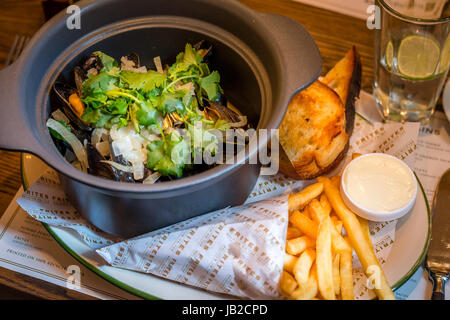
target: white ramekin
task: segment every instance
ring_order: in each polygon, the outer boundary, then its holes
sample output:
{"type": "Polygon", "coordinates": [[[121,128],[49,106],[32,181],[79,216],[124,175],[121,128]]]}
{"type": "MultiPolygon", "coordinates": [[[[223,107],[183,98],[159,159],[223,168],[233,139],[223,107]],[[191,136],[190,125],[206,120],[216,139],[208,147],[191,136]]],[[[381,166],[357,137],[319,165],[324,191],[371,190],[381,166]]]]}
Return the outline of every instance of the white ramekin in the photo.
{"type": "Polygon", "coordinates": [[[345,168],[342,175],[340,192],[344,202],[347,206],[350,209],[356,214],[368,220],[377,222],[388,221],[398,219],[410,212],[414,206],[417,196],[418,186],[416,178],[413,172],[405,162],[393,156],[387,154],[379,153],[369,153],[361,156],[351,161],[345,168]],[[354,162],[366,157],[375,156],[381,156],[392,159],[400,163],[407,168],[414,182],[414,191],[413,195],[408,203],[403,207],[391,212],[380,212],[367,209],[357,204],[349,195],[346,189],[345,180],[346,174],[348,170],[354,162]]]}

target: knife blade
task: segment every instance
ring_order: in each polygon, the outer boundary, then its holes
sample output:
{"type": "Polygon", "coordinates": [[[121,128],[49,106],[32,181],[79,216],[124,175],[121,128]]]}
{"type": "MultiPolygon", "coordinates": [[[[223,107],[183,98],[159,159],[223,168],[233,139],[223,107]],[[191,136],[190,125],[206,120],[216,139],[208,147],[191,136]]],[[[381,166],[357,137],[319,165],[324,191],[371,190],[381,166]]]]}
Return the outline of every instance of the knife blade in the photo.
{"type": "Polygon", "coordinates": [[[433,284],[433,291],[432,300],[445,300],[445,286],[450,274],[450,169],[448,169],[444,175],[440,179],[434,199],[433,204],[432,233],[425,266],[429,273],[430,279],[433,284]]]}

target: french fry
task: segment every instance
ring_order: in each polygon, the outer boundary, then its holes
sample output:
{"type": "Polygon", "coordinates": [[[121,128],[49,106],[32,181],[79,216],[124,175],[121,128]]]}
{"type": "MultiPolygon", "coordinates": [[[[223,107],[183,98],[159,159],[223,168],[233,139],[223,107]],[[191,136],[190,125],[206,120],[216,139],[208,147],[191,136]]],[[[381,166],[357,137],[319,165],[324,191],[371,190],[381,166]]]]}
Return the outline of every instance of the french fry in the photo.
{"type": "Polygon", "coordinates": [[[296,280],[299,286],[302,287],[306,286],[309,278],[310,270],[316,257],[316,255],[315,251],[311,249],[306,249],[300,256],[297,260],[295,265],[293,269],[293,273],[296,280]]]}
{"type": "Polygon", "coordinates": [[[335,253],[339,253],[343,251],[347,251],[351,250],[351,248],[338,231],[334,228],[334,224],[331,229],[332,246],[333,250],[335,253]]]}
{"type": "Polygon", "coordinates": [[[352,251],[345,251],[340,254],[340,284],[341,300],[353,300],[354,298],[353,278],[352,271],[352,251]]]}
{"type": "Polygon", "coordinates": [[[293,269],[298,258],[298,257],[291,255],[287,253],[285,255],[284,263],[284,267],[283,265],[284,270],[292,274],[293,274],[293,269]]]}
{"type": "Polygon", "coordinates": [[[287,296],[291,296],[296,289],[297,287],[297,283],[293,276],[287,272],[285,271],[283,271],[280,282],[280,287],[283,293],[284,292],[287,296]]]}
{"type": "Polygon", "coordinates": [[[311,213],[309,207],[310,206],[307,206],[300,212],[304,215],[310,219],[311,219],[311,213]]]}
{"type": "Polygon", "coordinates": [[[335,291],[335,295],[338,296],[340,295],[340,288],[341,290],[340,281],[340,253],[336,254],[333,260],[333,283],[335,291]]]}
{"type": "Polygon", "coordinates": [[[328,300],[335,300],[335,293],[333,281],[332,262],[332,256],[331,245],[332,247],[331,232],[332,228],[331,223],[331,219],[327,216],[320,224],[318,230],[316,242],[316,254],[317,276],[319,291],[322,297],[328,300]]]}
{"type": "Polygon", "coordinates": [[[292,298],[298,300],[309,300],[313,299],[317,296],[318,292],[317,273],[316,264],[314,264],[310,272],[307,283],[306,285],[302,287],[298,287],[291,295],[292,298]]]}
{"type": "Polygon", "coordinates": [[[302,213],[298,211],[294,211],[291,215],[290,217],[292,225],[297,228],[304,234],[314,239],[318,236],[317,235],[318,224],[314,221],[307,217],[302,213]]]}
{"type": "Polygon", "coordinates": [[[330,215],[330,214],[332,210],[331,206],[327,198],[325,193],[322,193],[320,197],[320,203],[324,209],[326,213],[326,215],[330,215]]]}
{"type": "Polygon", "coordinates": [[[370,231],[369,227],[368,220],[358,216],[357,217],[361,225],[361,227],[368,242],[371,246],[373,251],[373,244],[370,235],[370,231]]]}
{"type": "Polygon", "coordinates": [[[290,195],[288,201],[288,205],[289,211],[297,210],[301,210],[302,209],[312,200],[320,195],[323,191],[323,184],[321,183],[317,183],[307,187],[300,192],[299,193],[295,193],[290,195]]]}
{"type": "Polygon", "coordinates": [[[319,200],[315,199],[313,200],[312,200],[308,207],[312,220],[314,220],[318,225],[322,221],[328,216],[327,212],[320,203],[319,200]]]}
{"type": "Polygon", "coordinates": [[[337,187],[338,191],[340,189],[341,177],[339,176],[334,176],[330,178],[331,181],[334,186],[337,187]]]}
{"type": "Polygon", "coordinates": [[[339,234],[342,234],[343,224],[343,222],[342,221],[337,219],[338,218],[334,219],[333,218],[335,218],[336,217],[332,217],[332,220],[333,224],[334,224],[335,228],[339,234]]]}
{"type": "MultiPolygon", "coordinates": [[[[318,180],[324,184],[324,190],[331,205],[338,216],[343,222],[345,230],[347,231],[351,245],[356,252],[367,275],[368,268],[378,267],[380,274],[378,287],[374,289],[376,294],[381,300],[388,299],[395,299],[395,296],[392,291],[376,256],[373,251],[370,242],[369,244],[363,230],[355,214],[349,209],[345,205],[340,195],[339,189],[328,178],[322,177],[318,180]]],[[[317,253],[317,258],[319,261],[319,253],[317,253]]]]}
{"type": "Polygon", "coordinates": [[[289,240],[286,243],[286,252],[289,254],[293,255],[297,255],[303,252],[308,248],[311,248],[315,246],[315,241],[309,237],[307,236],[303,236],[301,237],[289,240]]]}
{"type": "Polygon", "coordinates": [[[288,226],[287,233],[287,240],[288,240],[300,237],[302,234],[300,230],[294,227],[288,226]]]}

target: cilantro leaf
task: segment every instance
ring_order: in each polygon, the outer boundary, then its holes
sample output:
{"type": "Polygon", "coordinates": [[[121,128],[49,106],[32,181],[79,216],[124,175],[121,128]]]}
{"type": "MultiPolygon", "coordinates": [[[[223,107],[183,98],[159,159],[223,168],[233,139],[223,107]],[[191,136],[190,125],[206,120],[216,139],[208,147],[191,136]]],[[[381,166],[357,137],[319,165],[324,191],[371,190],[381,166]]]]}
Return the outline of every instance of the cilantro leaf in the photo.
{"type": "Polygon", "coordinates": [[[173,132],[162,140],[154,141],[147,146],[147,167],[165,176],[174,176],[181,177],[185,166],[190,155],[190,147],[178,133],[173,132]]]}
{"type": "Polygon", "coordinates": [[[112,125],[108,122],[113,118],[113,115],[109,113],[105,112],[100,109],[93,109],[88,107],[83,114],[81,118],[81,119],[87,123],[90,123],[95,125],[96,127],[101,128],[105,127],[106,128],[110,127],[112,125]]]}
{"type": "Polygon", "coordinates": [[[158,111],[154,108],[146,103],[147,102],[142,102],[137,108],[135,112],[136,118],[139,123],[140,124],[146,126],[150,125],[155,124],[157,123],[158,115],[158,111]]]}
{"type": "Polygon", "coordinates": [[[90,77],[83,82],[82,91],[83,89],[83,97],[92,95],[98,92],[104,92],[112,90],[118,87],[118,78],[110,75],[106,72],[102,72],[98,74],[90,77]]]}
{"type": "Polygon", "coordinates": [[[105,105],[107,103],[108,97],[107,95],[102,92],[97,90],[98,91],[91,92],[90,95],[86,96],[87,97],[82,98],[82,102],[89,106],[90,106],[95,109],[105,105]]]}
{"type": "Polygon", "coordinates": [[[218,72],[214,70],[211,74],[198,80],[199,85],[201,89],[205,91],[207,95],[209,100],[214,101],[218,100],[218,93],[220,92],[220,88],[219,84],[220,80],[220,76],[218,72]]]}
{"type": "Polygon", "coordinates": [[[187,65],[191,65],[191,64],[195,65],[199,65],[202,62],[203,58],[192,46],[191,44],[187,43],[185,47],[185,51],[183,57],[183,63],[187,65]]]}
{"type": "Polygon", "coordinates": [[[172,77],[177,76],[177,77],[189,75],[199,75],[203,69],[202,69],[201,65],[203,58],[192,46],[191,44],[187,43],[185,47],[185,51],[177,55],[176,63],[172,65],[169,69],[169,76],[172,77]]]}
{"type": "Polygon", "coordinates": [[[144,93],[149,92],[158,87],[163,86],[167,78],[167,76],[158,72],[151,70],[145,73],[140,73],[127,70],[123,70],[120,74],[121,79],[128,85],[130,89],[140,90],[142,89],[144,93]]]}
{"type": "Polygon", "coordinates": [[[113,114],[118,114],[123,115],[127,113],[128,109],[128,102],[124,99],[118,99],[116,100],[111,100],[109,101],[108,110],[113,114]]]}
{"type": "Polygon", "coordinates": [[[181,115],[185,114],[185,110],[184,105],[182,99],[184,98],[185,94],[186,93],[182,90],[178,90],[180,91],[172,92],[174,93],[170,92],[163,93],[160,99],[159,107],[158,109],[165,115],[175,112],[176,112],[181,115]]]}

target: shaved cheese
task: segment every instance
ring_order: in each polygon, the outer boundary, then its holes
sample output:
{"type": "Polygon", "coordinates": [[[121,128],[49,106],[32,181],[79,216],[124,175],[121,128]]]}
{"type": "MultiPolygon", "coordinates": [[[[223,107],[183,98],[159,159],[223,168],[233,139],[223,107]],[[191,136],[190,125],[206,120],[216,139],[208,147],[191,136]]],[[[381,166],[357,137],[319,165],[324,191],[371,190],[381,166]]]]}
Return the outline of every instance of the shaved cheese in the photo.
{"type": "Polygon", "coordinates": [[[144,66],[137,68],[134,67],[135,63],[127,58],[128,57],[122,57],[121,60],[121,70],[123,71],[128,70],[126,71],[131,71],[139,73],[145,73],[147,72],[147,68],[144,66]]]}
{"type": "Polygon", "coordinates": [[[162,73],[160,74],[164,74],[164,71],[162,67],[161,58],[158,56],[154,58],[154,63],[156,67],[157,72],[162,73]]]}

